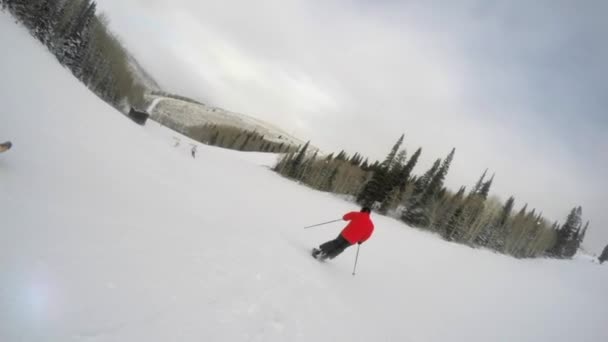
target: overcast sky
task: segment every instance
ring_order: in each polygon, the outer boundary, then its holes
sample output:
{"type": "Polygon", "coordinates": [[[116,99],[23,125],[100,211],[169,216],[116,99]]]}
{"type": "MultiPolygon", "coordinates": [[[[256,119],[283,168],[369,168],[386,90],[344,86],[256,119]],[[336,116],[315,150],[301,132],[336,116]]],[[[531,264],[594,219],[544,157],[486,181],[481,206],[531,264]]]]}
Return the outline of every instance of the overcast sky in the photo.
{"type": "Polygon", "coordinates": [[[449,187],[471,186],[486,168],[497,174],[492,192],[504,199],[514,194],[519,209],[524,203],[543,212],[548,219],[563,221],[572,207],[582,204],[584,217],[592,223],[584,246],[598,252],[608,241],[607,176],[608,172],[608,85],[607,1],[507,1],[287,0],[248,1],[156,0],[98,0],[98,7],[109,16],[112,28],[143,65],[166,90],[269,121],[327,151],[361,152],[373,158],[383,158],[402,132],[406,135],[405,145],[410,155],[420,146],[424,151],[416,172],[423,173],[436,158],[446,156],[453,146],[458,149],[447,180],[449,187]]]}

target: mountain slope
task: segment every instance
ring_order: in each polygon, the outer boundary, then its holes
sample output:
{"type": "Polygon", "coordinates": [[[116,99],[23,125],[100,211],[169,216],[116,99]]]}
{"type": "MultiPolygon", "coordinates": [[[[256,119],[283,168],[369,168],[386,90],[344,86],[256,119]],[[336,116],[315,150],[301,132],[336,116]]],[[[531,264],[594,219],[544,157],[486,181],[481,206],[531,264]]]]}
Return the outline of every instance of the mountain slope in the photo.
{"type": "Polygon", "coordinates": [[[304,144],[304,142],[281,129],[273,125],[250,116],[239,113],[227,111],[221,108],[211,106],[182,98],[158,95],[147,95],[150,105],[147,109],[153,119],[167,126],[172,127],[179,131],[186,131],[188,127],[201,126],[208,124],[226,125],[239,128],[243,130],[255,131],[264,136],[266,140],[293,146],[299,146],[304,144]]]}
{"type": "Polygon", "coordinates": [[[565,341],[605,341],[606,335],[608,268],[582,261],[518,260],[446,242],[383,217],[374,216],[377,227],[374,237],[361,248],[357,276],[351,276],[355,247],[331,262],[320,264],[308,255],[309,248],[338,234],[341,224],[305,230],[300,227],[335,218],[356,207],[331,195],[313,191],[277,176],[266,167],[276,158],[272,155],[242,153],[199,145],[196,159],[189,155],[191,141],[179,135],[180,145],[174,148],[176,134],[152,122],[143,128],[133,124],[82,86],[6,14],[0,13],[0,46],[8,47],[0,57],[0,100],[1,104],[0,140],[13,140],[13,148],[0,156],[0,341],[565,341]]]}

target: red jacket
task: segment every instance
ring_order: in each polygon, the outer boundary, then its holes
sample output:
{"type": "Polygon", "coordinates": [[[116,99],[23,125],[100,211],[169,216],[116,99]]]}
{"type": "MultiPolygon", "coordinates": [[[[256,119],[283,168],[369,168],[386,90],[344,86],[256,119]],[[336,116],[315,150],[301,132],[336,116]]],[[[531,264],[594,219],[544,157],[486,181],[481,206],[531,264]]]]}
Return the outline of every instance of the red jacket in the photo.
{"type": "Polygon", "coordinates": [[[352,244],[365,242],[372,234],[374,226],[370,218],[370,213],[362,212],[349,212],[343,216],[343,220],[351,222],[345,227],[341,233],[342,237],[352,244]]]}

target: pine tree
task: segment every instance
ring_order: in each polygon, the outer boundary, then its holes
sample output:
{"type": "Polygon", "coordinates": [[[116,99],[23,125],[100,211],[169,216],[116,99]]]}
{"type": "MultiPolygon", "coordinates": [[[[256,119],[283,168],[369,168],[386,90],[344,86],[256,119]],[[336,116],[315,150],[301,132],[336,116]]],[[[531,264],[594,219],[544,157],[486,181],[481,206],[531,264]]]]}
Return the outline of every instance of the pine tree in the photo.
{"type": "Polygon", "coordinates": [[[343,161],[347,159],[347,155],[344,150],[343,150],[338,153],[338,155],[334,158],[337,160],[341,160],[343,161]]]}
{"type": "Polygon", "coordinates": [[[248,133],[246,132],[245,134],[246,136],[242,143],[238,149],[238,150],[243,151],[245,151],[251,138],[253,134],[254,133],[248,133]]]}
{"type": "Polygon", "coordinates": [[[448,224],[458,208],[461,206],[464,198],[464,194],[466,190],[466,187],[462,186],[457,193],[447,199],[444,204],[440,208],[439,214],[435,219],[433,228],[441,234],[445,239],[450,232],[448,232],[448,224]]]}
{"type": "Polygon", "coordinates": [[[513,209],[515,200],[513,196],[510,196],[504,206],[501,214],[499,218],[498,224],[499,226],[503,226],[507,224],[507,221],[509,218],[513,209]]]}
{"type": "Polygon", "coordinates": [[[433,206],[438,194],[442,187],[455,153],[454,148],[442,163],[439,158],[430,170],[417,182],[414,196],[402,218],[406,223],[421,227],[428,227],[435,218],[431,216],[433,206]]]}
{"type": "Polygon", "coordinates": [[[579,246],[582,245],[582,241],[583,242],[586,235],[587,231],[589,227],[590,222],[588,221],[587,221],[582,231],[583,232],[579,234],[578,237],[577,241],[579,246]]]}
{"type": "Polygon", "coordinates": [[[355,153],[350,159],[349,162],[351,165],[359,167],[362,161],[362,158],[360,154],[359,153],[355,153]]]}
{"type": "Polygon", "coordinates": [[[294,153],[292,152],[288,152],[290,153],[283,154],[276,166],[275,164],[274,170],[284,176],[289,176],[290,169],[289,167],[291,164],[294,158],[294,153]]]}
{"type": "Polygon", "coordinates": [[[385,184],[386,189],[384,190],[387,194],[382,202],[378,212],[385,214],[389,209],[391,209],[398,204],[397,203],[401,195],[401,192],[398,185],[400,181],[400,177],[403,169],[405,167],[404,163],[406,158],[406,150],[400,150],[397,154],[392,164],[393,164],[387,172],[387,180],[385,184]]]}
{"type": "Polygon", "coordinates": [[[494,176],[493,174],[491,178],[489,181],[485,182],[484,182],[479,191],[478,194],[481,198],[485,200],[488,197],[491,186],[493,182],[495,174],[494,176]]]}
{"type": "Polygon", "coordinates": [[[429,170],[423,174],[423,176],[416,181],[414,185],[414,191],[413,195],[418,197],[423,194],[425,190],[428,186],[435,175],[438,172],[441,165],[441,159],[437,159],[429,170]]]}
{"type": "Polygon", "coordinates": [[[487,243],[489,247],[495,250],[502,251],[504,248],[506,238],[508,234],[507,224],[512,212],[514,206],[515,200],[512,195],[505,203],[498,218],[494,225],[495,228],[491,231],[487,243]]]}
{"type": "Polygon", "coordinates": [[[468,220],[467,214],[465,210],[464,204],[461,204],[455,211],[451,218],[450,218],[448,222],[445,230],[445,234],[444,238],[449,241],[459,241],[463,235],[463,231],[464,225],[468,220]]]}
{"type": "Polygon", "coordinates": [[[407,185],[410,178],[411,173],[416,165],[421,154],[422,149],[418,148],[414,154],[402,169],[399,175],[399,181],[397,185],[399,187],[399,191],[402,192],[405,190],[405,186],[407,185]]]}
{"type": "Polygon", "coordinates": [[[485,177],[487,173],[488,170],[486,169],[483,173],[478,181],[474,187],[472,188],[470,193],[469,196],[471,196],[479,193],[479,192],[483,186],[485,177]]]}
{"type": "Polygon", "coordinates": [[[368,171],[369,169],[369,165],[368,158],[366,158],[361,165],[361,169],[365,171],[368,171]]]}
{"type": "Polygon", "coordinates": [[[403,149],[399,151],[395,159],[394,168],[396,172],[396,174],[399,174],[402,169],[405,165],[404,165],[407,158],[407,151],[404,149],[403,149]]]}
{"type": "Polygon", "coordinates": [[[293,160],[288,167],[288,176],[292,178],[299,178],[301,171],[301,167],[306,155],[307,150],[309,146],[310,141],[307,141],[293,160]]]}
{"type": "Polygon", "coordinates": [[[316,161],[317,156],[319,151],[315,151],[315,152],[312,157],[308,158],[304,163],[302,168],[302,172],[300,174],[298,179],[301,181],[305,181],[310,177],[310,173],[313,165],[316,161]]]}
{"type": "Polygon", "coordinates": [[[565,222],[558,232],[556,243],[551,253],[556,257],[561,258],[569,258],[573,256],[578,248],[576,244],[577,234],[577,230],[579,230],[581,225],[582,208],[580,206],[572,209],[565,222]]]}
{"type": "Polygon", "coordinates": [[[373,172],[372,178],[366,183],[363,189],[359,194],[357,198],[357,202],[362,205],[371,207],[376,201],[381,201],[385,198],[387,194],[385,191],[386,187],[385,185],[388,180],[388,176],[385,168],[380,168],[373,172]]]}
{"type": "Polygon", "coordinates": [[[406,209],[401,218],[407,224],[419,227],[426,227],[431,223],[427,206],[422,201],[422,197],[425,191],[440,169],[441,163],[441,159],[437,159],[431,168],[420,178],[414,183],[414,189],[412,194],[408,201],[406,209]]]}
{"type": "Polygon", "coordinates": [[[373,171],[373,175],[369,182],[367,182],[357,197],[357,202],[362,205],[371,207],[377,202],[383,202],[389,194],[391,178],[389,173],[394,163],[396,156],[401,145],[403,143],[404,135],[402,135],[395,144],[383,162],[373,171]]]}
{"type": "Polygon", "coordinates": [[[404,134],[402,134],[398,140],[394,145],[389,153],[386,157],[384,161],[381,165],[384,169],[389,170],[393,167],[395,159],[399,150],[399,149],[403,142],[404,138],[404,134]]]}
{"type": "Polygon", "coordinates": [[[420,199],[419,204],[424,206],[428,205],[435,195],[436,196],[443,186],[443,183],[448,172],[455,153],[455,147],[449,154],[446,158],[437,172],[432,176],[431,180],[426,188],[422,194],[420,199]]]}

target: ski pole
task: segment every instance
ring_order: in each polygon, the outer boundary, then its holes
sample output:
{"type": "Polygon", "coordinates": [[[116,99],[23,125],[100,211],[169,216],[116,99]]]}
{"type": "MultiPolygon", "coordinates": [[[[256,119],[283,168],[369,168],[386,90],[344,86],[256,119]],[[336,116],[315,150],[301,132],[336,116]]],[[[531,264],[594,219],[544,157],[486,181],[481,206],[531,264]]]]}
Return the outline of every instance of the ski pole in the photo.
{"type": "Polygon", "coordinates": [[[360,248],[360,244],[358,244],[356,255],[353,271],[352,275],[355,276],[356,272],[356,270],[358,258],[360,248]]]}
{"type": "Polygon", "coordinates": [[[327,224],[335,222],[342,221],[342,219],[336,219],[338,220],[334,220],[326,222],[313,225],[305,227],[303,228],[306,229],[311,228],[327,224]]]}

